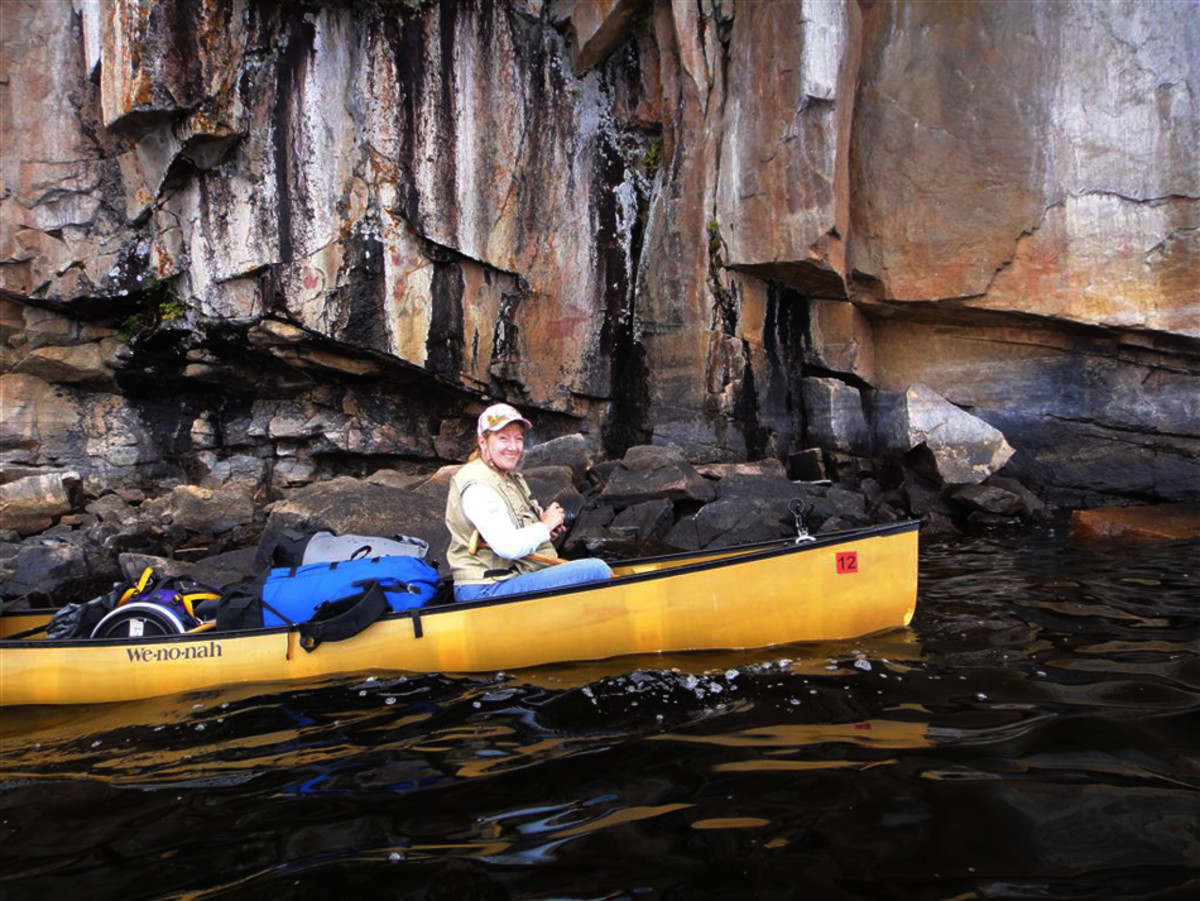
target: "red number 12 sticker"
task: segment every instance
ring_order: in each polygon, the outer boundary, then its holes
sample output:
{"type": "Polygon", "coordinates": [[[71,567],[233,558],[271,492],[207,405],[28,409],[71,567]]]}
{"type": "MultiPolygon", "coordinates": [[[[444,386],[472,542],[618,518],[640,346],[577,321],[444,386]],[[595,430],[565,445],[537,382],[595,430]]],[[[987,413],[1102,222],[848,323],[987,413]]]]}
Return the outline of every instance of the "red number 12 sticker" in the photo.
{"type": "Polygon", "coordinates": [[[838,552],[836,559],[836,570],[838,574],[853,574],[858,572],[858,560],[856,552],[838,552]]]}

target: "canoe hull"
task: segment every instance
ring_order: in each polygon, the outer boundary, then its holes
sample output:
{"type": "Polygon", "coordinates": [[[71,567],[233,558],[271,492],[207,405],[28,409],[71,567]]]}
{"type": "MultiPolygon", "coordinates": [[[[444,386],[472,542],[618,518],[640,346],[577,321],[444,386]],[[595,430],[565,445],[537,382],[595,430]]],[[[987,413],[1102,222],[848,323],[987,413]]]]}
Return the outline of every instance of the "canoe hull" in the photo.
{"type": "Polygon", "coordinates": [[[388,617],[349,640],[325,643],[309,654],[300,647],[296,630],[287,628],[135,640],[0,641],[0,705],[77,704],[121,701],[250,683],[283,683],[400,672],[496,672],[556,663],[662,652],[758,648],[797,642],[840,640],[907,626],[916,604],[917,523],[855,531],[801,545],[790,542],[636,562],[616,567],[619,577],[599,585],[476,603],[433,607],[388,617]]]}

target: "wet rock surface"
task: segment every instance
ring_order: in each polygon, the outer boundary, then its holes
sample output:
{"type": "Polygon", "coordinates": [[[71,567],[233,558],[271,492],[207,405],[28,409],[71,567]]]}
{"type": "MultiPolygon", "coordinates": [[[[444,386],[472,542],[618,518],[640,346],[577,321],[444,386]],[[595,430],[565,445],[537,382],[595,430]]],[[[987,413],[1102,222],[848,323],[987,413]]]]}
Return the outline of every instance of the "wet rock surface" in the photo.
{"type": "Polygon", "coordinates": [[[1139,542],[1167,542],[1200,537],[1200,504],[1164,504],[1139,507],[1108,507],[1074,511],[1069,522],[1072,539],[1085,542],[1116,540],[1139,542]]]}

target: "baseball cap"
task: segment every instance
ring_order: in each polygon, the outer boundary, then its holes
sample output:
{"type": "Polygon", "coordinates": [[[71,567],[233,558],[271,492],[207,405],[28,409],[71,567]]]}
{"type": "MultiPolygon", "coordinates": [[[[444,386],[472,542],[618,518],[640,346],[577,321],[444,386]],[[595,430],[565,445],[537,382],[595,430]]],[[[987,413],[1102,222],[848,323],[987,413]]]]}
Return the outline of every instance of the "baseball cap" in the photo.
{"type": "Polygon", "coordinates": [[[531,423],[526,419],[511,405],[500,402],[489,407],[480,414],[477,425],[477,435],[481,436],[490,431],[496,431],[513,422],[519,422],[526,428],[531,427],[531,423]]]}

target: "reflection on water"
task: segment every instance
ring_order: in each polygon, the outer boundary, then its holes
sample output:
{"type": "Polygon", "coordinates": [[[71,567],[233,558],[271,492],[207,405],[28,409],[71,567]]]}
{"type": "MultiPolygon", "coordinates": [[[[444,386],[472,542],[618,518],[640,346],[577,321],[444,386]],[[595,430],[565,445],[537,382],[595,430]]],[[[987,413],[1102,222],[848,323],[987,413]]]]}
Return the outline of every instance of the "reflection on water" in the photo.
{"type": "Polygon", "coordinates": [[[612,661],[477,678],[427,676],[324,685],[270,695],[245,688],[108,709],[17,711],[0,723],[0,894],[6,899],[339,897],[456,898],[1182,898],[1200,894],[1200,729],[1200,597],[1196,564],[1200,546],[1077,548],[1051,534],[1020,538],[990,537],[922,549],[921,600],[911,630],[850,643],[612,661]]]}

